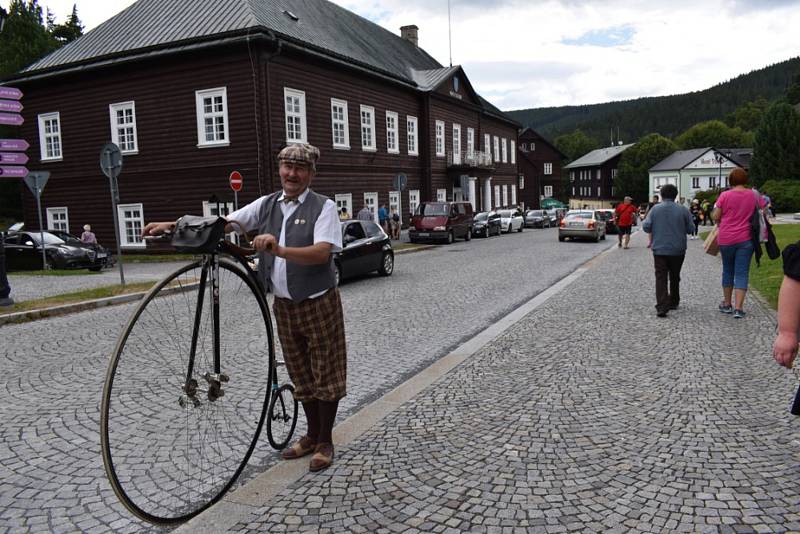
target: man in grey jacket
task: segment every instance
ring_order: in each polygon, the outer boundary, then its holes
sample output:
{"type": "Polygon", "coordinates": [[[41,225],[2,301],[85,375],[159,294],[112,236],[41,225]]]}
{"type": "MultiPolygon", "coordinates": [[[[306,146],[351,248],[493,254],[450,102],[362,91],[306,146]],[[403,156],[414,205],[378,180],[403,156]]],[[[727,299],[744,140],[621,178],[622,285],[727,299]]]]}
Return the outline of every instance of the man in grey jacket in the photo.
{"type": "Polygon", "coordinates": [[[669,310],[677,309],[680,299],[679,287],[680,273],[685,256],[687,245],[686,236],[693,233],[694,225],[690,212],[686,207],[675,203],[678,191],[676,185],[666,184],[660,190],[662,201],[651,209],[643,225],[643,231],[652,235],[652,249],[654,258],[656,289],[656,303],[657,317],[666,318],[669,310]]]}

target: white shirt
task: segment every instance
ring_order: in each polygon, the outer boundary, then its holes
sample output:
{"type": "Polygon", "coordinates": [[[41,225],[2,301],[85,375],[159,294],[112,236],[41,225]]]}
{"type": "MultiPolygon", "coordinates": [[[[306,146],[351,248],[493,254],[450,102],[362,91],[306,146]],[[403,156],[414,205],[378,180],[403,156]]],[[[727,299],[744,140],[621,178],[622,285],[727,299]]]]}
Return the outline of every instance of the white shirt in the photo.
{"type": "MultiPolygon", "coordinates": [[[[342,251],[342,238],[341,227],[335,203],[331,199],[327,199],[314,227],[314,244],[324,242],[332,245],[331,253],[342,251]]],[[[262,225],[261,217],[263,204],[268,196],[263,196],[227,216],[227,220],[235,220],[242,224],[248,232],[259,229],[262,225]]],[[[271,276],[271,283],[274,295],[280,298],[291,298],[288,289],[286,270],[286,259],[275,256],[271,276]]],[[[291,220],[291,216],[300,204],[304,202],[310,190],[306,189],[303,193],[298,196],[298,202],[281,202],[284,196],[283,192],[277,200],[283,214],[283,221],[281,231],[278,237],[280,246],[285,246],[285,233],[287,221],[291,220]]],[[[319,296],[324,292],[310,296],[312,298],[319,296]]]]}

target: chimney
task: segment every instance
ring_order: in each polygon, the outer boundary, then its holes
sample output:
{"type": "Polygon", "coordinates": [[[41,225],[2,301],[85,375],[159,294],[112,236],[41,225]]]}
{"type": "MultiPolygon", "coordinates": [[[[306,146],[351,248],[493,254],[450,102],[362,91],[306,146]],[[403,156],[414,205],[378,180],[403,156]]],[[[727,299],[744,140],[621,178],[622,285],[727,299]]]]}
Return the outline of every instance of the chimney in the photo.
{"type": "Polygon", "coordinates": [[[402,38],[409,41],[413,44],[418,47],[418,30],[419,28],[415,25],[407,25],[400,28],[402,38]]]}

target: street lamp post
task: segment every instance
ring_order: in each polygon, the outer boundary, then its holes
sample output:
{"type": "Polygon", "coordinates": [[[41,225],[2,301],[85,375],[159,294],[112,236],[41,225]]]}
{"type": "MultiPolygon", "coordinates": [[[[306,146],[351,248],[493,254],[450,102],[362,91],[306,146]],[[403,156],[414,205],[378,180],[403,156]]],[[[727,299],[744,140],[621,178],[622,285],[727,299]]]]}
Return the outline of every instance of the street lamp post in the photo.
{"type": "Polygon", "coordinates": [[[717,184],[720,189],[722,188],[721,173],[721,167],[724,160],[724,159],[721,154],[717,153],[715,157],[716,161],[719,165],[718,184],[717,184]]]}

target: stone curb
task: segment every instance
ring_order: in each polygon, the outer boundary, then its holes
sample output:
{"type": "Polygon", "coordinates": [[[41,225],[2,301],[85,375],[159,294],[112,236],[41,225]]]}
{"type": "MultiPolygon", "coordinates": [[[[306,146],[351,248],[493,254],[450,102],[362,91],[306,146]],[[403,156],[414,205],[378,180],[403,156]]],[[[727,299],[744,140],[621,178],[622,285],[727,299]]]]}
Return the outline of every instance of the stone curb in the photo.
{"type": "MultiPolygon", "coordinates": [[[[142,292],[91,300],[51,307],[25,311],[5,314],[0,313],[0,326],[8,324],[20,323],[99,308],[112,305],[124,304],[141,299],[147,292],[142,292]]],[[[435,245],[421,245],[396,251],[395,255],[418,252],[437,246],[435,245]]]]}

